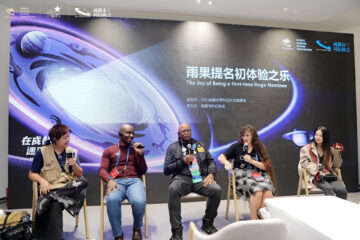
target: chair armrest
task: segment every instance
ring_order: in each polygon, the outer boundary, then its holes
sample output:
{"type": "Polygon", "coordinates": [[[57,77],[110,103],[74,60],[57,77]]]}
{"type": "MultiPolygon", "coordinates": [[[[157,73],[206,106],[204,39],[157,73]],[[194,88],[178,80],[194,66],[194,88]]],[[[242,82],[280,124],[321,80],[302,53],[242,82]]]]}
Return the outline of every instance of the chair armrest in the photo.
{"type": "Polygon", "coordinates": [[[104,198],[104,184],[105,184],[103,180],[100,178],[100,198],[101,204],[103,202],[104,198]]]}
{"type": "Polygon", "coordinates": [[[228,178],[230,182],[231,180],[234,181],[235,179],[235,175],[233,169],[232,170],[228,170],[228,178]]]}
{"type": "Polygon", "coordinates": [[[338,178],[342,181],[342,176],[340,168],[334,168],[334,171],[338,178]]]}
{"type": "Polygon", "coordinates": [[[232,183],[234,184],[236,182],[235,179],[235,175],[232,171],[231,178],[232,176],[232,183]]]}
{"type": "Polygon", "coordinates": [[[142,175],[141,178],[145,188],[146,190],[146,179],[145,175],[142,175]]]}
{"type": "Polygon", "coordinates": [[[145,192],[145,197],[147,201],[147,196],[146,198],[147,194],[146,179],[145,175],[146,174],[142,175],[142,181],[144,186],[145,192]]]}
{"type": "Polygon", "coordinates": [[[35,201],[37,199],[39,194],[39,190],[38,183],[35,181],[33,181],[33,193],[35,197],[35,201]]]}

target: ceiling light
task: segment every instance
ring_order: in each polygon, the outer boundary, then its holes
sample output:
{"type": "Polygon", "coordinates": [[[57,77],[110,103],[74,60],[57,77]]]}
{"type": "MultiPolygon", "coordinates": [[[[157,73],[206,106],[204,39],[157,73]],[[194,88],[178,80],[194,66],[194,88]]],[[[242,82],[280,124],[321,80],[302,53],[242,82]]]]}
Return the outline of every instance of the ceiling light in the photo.
{"type": "Polygon", "coordinates": [[[208,1],[208,5],[212,6],[211,5],[214,3],[212,1],[208,1]]]}

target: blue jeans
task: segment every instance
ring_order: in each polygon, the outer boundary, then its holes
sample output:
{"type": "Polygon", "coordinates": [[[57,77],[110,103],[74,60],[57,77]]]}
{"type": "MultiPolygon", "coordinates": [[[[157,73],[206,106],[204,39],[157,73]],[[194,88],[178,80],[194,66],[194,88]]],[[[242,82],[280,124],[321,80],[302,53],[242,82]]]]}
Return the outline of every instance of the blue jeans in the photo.
{"type": "Polygon", "coordinates": [[[142,225],[143,218],[145,211],[146,202],[145,191],[143,183],[140,178],[121,178],[114,181],[119,185],[120,189],[116,189],[115,192],[111,191],[107,198],[107,211],[109,219],[112,229],[114,237],[119,237],[122,233],[122,224],[121,219],[122,215],[121,210],[121,204],[124,199],[127,198],[131,204],[134,219],[133,228],[136,229],[140,229],[142,225]]]}

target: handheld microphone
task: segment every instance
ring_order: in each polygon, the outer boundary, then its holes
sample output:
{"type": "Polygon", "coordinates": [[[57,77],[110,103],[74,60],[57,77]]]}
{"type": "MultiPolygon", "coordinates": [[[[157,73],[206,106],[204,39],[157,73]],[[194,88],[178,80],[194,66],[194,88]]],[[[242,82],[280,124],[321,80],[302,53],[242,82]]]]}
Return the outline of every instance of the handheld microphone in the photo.
{"type": "Polygon", "coordinates": [[[66,158],[71,158],[75,157],[75,153],[71,151],[72,152],[66,152],[66,158]]]}
{"type": "Polygon", "coordinates": [[[133,143],[130,145],[135,148],[141,149],[145,147],[143,144],[140,144],[136,146],[135,147],[133,143]]]}
{"type": "Polygon", "coordinates": [[[240,156],[240,161],[241,159],[240,164],[240,168],[245,168],[248,164],[244,159],[244,155],[248,154],[248,143],[244,143],[243,148],[243,152],[245,152],[245,154],[240,156]]]}
{"type": "Polygon", "coordinates": [[[244,143],[243,147],[243,151],[247,154],[248,152],[248,143],[244,143]]]}
{"type": "Polygon", "coordinates": [[[191,144],[187,144],[186,154],[194,154],[194,149],[192,149],[192,145],[191,144]]]}
{"type": "MultiPolygon", "coordinates": [[[[75,157],[75,152],[71,151],[67,152],[66,153],[66,159],[73,158],[75,157]]],[[[72,169],[72,165],[69,164],[69,172],[70,172],[74,171],[72,169]]]]}

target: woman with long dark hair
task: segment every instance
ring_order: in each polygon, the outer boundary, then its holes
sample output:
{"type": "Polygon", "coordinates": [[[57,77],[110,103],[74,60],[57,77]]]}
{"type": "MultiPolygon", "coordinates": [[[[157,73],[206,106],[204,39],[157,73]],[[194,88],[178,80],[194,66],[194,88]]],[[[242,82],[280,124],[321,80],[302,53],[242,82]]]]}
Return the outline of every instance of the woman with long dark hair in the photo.
{"type": "Polygon", "coordinates": [[[63,239],[63,225],[62,212],[64,208],[73,216],[77,215],[82,207],[86,194],[86,189],[89,182],[83,177],[83,171],[80,165],[78,157],[78,151],[74,148],[68,146],[71,131],[70,128],[62,124],[55,124],[49,131],[49,139],[45,146],[41,147],[35,154],[29,175],[30,180],[38,183],[40,196],[37,201],[36,206],[35,225],[33,235],[34,239],[46,240],[50,239],[55,240],[59,240],[63,239]]]}
{"type": "Polygon", "coordinates": [[[231,145],[224,153],[219,156],[218,161],[223,164],[227,170],[233,170],[233,174],[235,174],[236,182],[236,191],[238,195],[244,199],[249,201],[251,219],[258,219],[258,210],[263,207],[265,207],[264,200],[267,198],[272,198],[275,192],[274,184],[275,182],[275,176],[271,161],[265,147],[259,139],[256,129],[251,125],[246,125],[240,129],[240,138],[238,142],[231,145]],[[230,162],[231,159],[234,159],[233,166],[230,162]]]}
{"type": "Polygon", "coordinates": [[[345,186],[343,182],[338,179],[335,173],[334,168],[339,168],[342,163],[342,159],[340,153],[342,149],[335,149],[330,146],[330,136],[329,131],[325,126],[320,126],[315,129],[313,138],[310,143],[302,147],[300,151],[300,164],[302,168],[306,170],[309,181],[310,186],[314,186],[314,185],[323,191],[325,195],[330,195],[337,196],[346,200],[347,196],[347,191],[345,186]]]}

